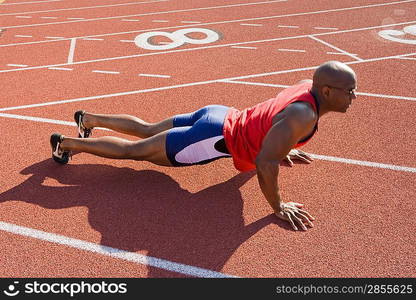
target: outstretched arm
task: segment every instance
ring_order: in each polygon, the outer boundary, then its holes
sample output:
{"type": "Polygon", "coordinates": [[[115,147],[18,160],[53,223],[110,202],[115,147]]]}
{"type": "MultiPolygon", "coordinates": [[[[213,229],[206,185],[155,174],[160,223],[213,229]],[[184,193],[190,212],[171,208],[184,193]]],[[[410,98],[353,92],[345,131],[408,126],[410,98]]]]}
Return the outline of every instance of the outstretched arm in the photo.
{"type": "Polygon", "coordinates": [[[256,159],[256,166],[259,185],[266,199],[278,217],[291,223],[294,230],[298,229],[296,224],[306,231],[307,228],[304,223],[313,226],[311,222],[313,218],[309,213],[301,209],[302,204],[291,202],[283,202],[280,196],[278,183],[279,167],[281,161],[284,160],[292,148],[305,136],[312,131],[316,121],[316,117],[314,111],[309,108],[307,104],[301,103],[295,103],[288,106],[279,116],[279,120],[270,129],[263,142],[262,147],[256,159]]]}

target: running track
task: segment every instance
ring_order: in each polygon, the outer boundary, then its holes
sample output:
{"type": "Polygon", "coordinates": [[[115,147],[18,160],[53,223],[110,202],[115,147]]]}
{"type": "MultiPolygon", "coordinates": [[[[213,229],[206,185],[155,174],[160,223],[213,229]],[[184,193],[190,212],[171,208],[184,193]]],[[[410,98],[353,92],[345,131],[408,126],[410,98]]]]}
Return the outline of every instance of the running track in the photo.
{"type": "MultiPolygon", "coordinates": [[[[416,36],[408,32],[397,37],[410,42],[398,42],[381,37],[379,31],[402,30],[416,24],[416,1],[360,0],[339,1],[275,0],[269,1],[249,0],[185,0],[97,1],[75,0],[43,1],[9,0],[0,5],[0,81],[3,89],[0,105],[1,150],[0,179],[0,256],[2,277],[289,277],[414,277],[416,264],[414,229],[416,158],[414,136],[415,125],[416,36]],[[166,168],[138,162],[108,160],[85,154],[75,155],[68,166],[59,166],[50,159],[49,137],[52,131],[74,136],[73,112],[79,109],[102,113],[128,113],[153,121],[215,103],[243,108],[272,97],[283,88],[310,76],[320,63],[335,59],[348,63],[358,74],[359,96],[347,114],[331,114],[321,120],[318,135],[303,149],[317,158],[312,165],[297,164],[292,168],[283,167],[279,178],[284,200],[301,202],[316,219],[314,228],[304,232],[296,232],[273,216],[261,193],[254,173],[240,174],[233,168],[231,160],[220,160],[203,167],[166,168]],[[218,39],[208,44],[184,44],[168,50],[150,50],[138,47],[134,42],[136,36],[148,32],[168,32],[202,27],[218,34],[218,39]]],[[[166,46],[171,40],[158,36],[151,41],[166,46]]],[[[203,39],[205,34],[190,32],[188,38],[203,39]]],[[[96,136],[107,135],[108,131],[96,130],[96,136]]]]}

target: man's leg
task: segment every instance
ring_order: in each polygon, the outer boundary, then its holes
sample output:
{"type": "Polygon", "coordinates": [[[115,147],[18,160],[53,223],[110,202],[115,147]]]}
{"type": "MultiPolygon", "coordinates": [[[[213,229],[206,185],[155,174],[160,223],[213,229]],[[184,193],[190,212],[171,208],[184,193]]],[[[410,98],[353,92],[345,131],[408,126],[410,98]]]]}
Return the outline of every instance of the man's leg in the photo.
{"type": "Polygon", "coordinates": [[[172,166],[166,154],[166,137],[168,132],[164,130],[164,132],[142,140],[136,141],[131,141],[115,137],[110,137],[88,138],[88,139],[64,137],[59,148],[65,151],[84,152],[107,158],[118,159],[130,159],[142,161],[148,161],[158,165],[167,166],[172,166]]]}
{"type": "Polygon", "coordinates": [[[167,130],[171,129],[173,126],[173,117],[169,118],[157,123],[149,123],[144,121],[137,117],[129,115],[122,114],[112,115],[100,114],[96,114],[85,112],[82,118],[82,122],[85,128],[101,127],[111,129],[118,132],[142,138],[147,138],[167,130]]]}

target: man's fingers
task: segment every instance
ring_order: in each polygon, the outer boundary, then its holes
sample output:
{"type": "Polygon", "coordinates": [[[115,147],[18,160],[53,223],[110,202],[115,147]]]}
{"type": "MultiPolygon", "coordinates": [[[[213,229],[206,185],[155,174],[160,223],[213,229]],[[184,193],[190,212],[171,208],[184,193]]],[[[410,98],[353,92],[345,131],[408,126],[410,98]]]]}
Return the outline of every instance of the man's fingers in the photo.
{"type": "Polygon", "coordinates": [[[298,209],[299,212],[307,216],[309,218],[307,219],[314,220],[316,219],[307,212],[307,211],[300,209],[298,209]]]}
{"type": "Polygon", "coordinates": [[[290,214],[294,219],[301,227],[303,230],[307,230],[307,228],[301,219],[297,217],[293,211],[290,211],[290,214]]]}
{"type": "Polygon", "coordinates": [[[292,227],[296,232],[298,229],[293,221],[290,213],[288,212],[283,213],[287,216],[288,220],[292,226],[292,227]]]}
{"type": "Polygon", "coordinates": [[[311,222],[307,216],[299,212],[297,212],[297,215],[299,215],[303,221],[307,223],[310,227],[313,227],[313,223],[311,222]]]}
{"type": "Polygon", "coordinates": [[[288,163],[291,168],[294,164],[290,157],[288,155],[286,159],[286,160],[288,163]]]}

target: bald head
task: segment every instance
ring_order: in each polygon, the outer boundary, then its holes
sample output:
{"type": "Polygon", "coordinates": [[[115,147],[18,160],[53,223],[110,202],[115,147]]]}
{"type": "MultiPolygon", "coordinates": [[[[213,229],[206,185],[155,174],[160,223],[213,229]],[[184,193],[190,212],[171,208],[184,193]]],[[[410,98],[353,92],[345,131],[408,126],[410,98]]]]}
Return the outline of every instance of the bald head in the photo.
{"type": "Polygon", "coordinates": [[[343,63],[336,61],[328,61],[318,67],[313,76],[313,87],[319,88],[325,86],[332,86],[345,87],[352,84],[356,82],[356,76],[354,71],[350,67],[343,63]]]}

